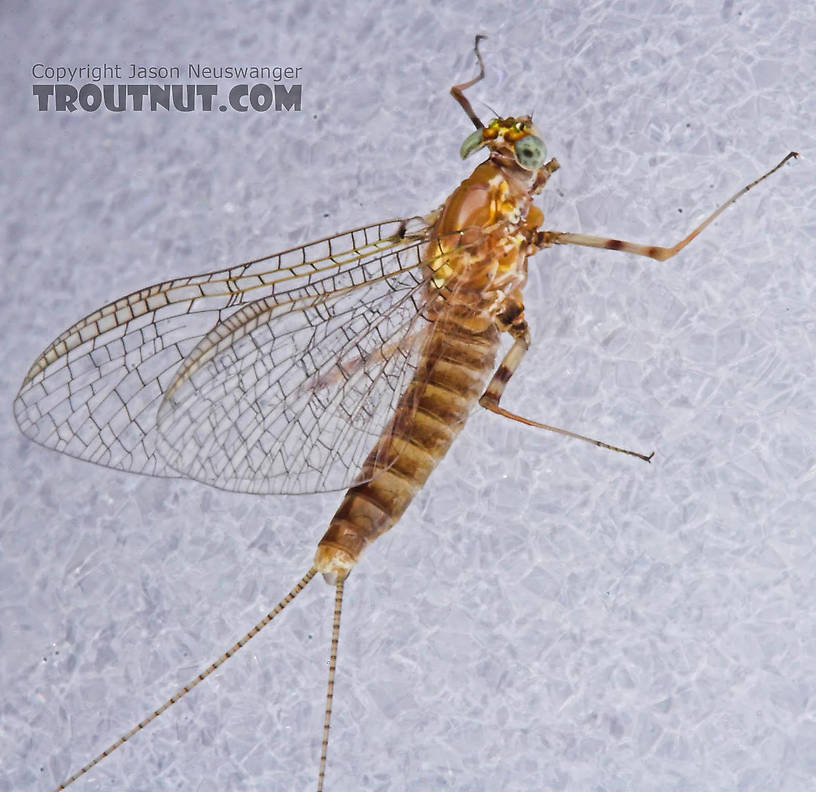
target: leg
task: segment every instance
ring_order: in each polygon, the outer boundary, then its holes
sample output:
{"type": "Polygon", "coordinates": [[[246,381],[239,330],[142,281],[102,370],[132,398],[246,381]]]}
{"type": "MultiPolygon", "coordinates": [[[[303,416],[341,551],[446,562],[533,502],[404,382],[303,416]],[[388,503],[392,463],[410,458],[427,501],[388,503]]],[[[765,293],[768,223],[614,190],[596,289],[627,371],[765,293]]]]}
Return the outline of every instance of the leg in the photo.
{"type": "Polygon", "coordinates": [[[539,247],[548,247],[554,244],[569,244],[622,251],[653,258],[659,261],[663,261],[673,256],[685,247],[709,225],[728,207],[755,186],[782,167],[789,159],[798,157],[798,152],[790,152],[781,162],[762,176],[743,188],[723,204],[679,242],[671,247],[667,247],[638,244],[617,239],[553,231],[539,231],[535,244],[539,247]]]}
{"type": "Polygon", "coordinates": [[[540,193],[551,175],[560,168],[560,165],[556,159],[552,157],[539,171],[533,185],[532,191],[534,195],[540,193]]]}
{"type": "Polygon", "coordinates": [[[478,75],[474,78],[464,83],[453,86],[450,92],[463,109],[474,124],[477,129],[483,129],[484,125],[473,110],[469,100],[465,97],[463,92],[484,78],[485,74],[484,66],[479,47],[480,40],[487,37],[480,34],[475,37],[474,49],[479,64],[480,70],[478,75]]]}
{"type": "Polygon", "coordinates": [[[517,319],[509,329],[515,340],[513,345],[497,369],[479,403],[483,407],[499,415],[533,427],[545,429],[553,432],[588,442],[600,447],[637,457],[649,463],[655,452],[648,455],[621,448],[566,430],[528,419],[511,412],[498,405],[505,388],[529,347],[530,343],[529,330],[526,321],[517,319]]]}

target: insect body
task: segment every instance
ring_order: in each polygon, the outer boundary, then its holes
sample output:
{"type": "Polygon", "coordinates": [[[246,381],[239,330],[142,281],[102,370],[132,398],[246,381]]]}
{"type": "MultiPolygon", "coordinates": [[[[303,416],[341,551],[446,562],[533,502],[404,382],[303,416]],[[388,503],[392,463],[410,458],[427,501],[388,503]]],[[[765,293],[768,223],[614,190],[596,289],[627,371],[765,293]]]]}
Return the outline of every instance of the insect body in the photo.
{"type": "Polygon", "coordinates": [[[518,338],[529,338],[520,293],[526,279],[527,258],[542,215],[532,206],[533,184],[539,177],[543,148],[529,119],[502,119],[489,128],[498,134],[490,141],[495,155],[476,169],[450,196],[433,224],[432,237],[425,254],[430,276],[425,286],[424,330],[415,376],[401,396],[391,422],[363,464],[360,483],[348,491],[319,546],[314,565],[327,576],[346,575],[366,544],[394,525],[451,444],[486,387],[494,367],[501,331],[508,331],[518,338]],[[524,164],[507,150],[515,141],[533,140],[537,153],[524,164]]]}
{"type": "Polygon", "coordinates": [[[394,525],[443,456],[477,403],[500,415],[645,459],[651,457],[518,416],[500,406],[501,393],[531,343],[522,296],[529,256],[556,243],[622,250],[663,260],[678,252],[731,203],[793,156],[736,194],[674,247],[647,246],[614,239],[542,230],[543,216],[532,200],[559,166],[555,159],[545,160],[544,146],[530,117],[494,119],[485,127],[463,93],[485,75],[476,39],[480,74],[451,91],[477,128],[460,148],[464,158],[483,148],[489,155],[433,215],[365,226],[230,269],[161,283],[126,296],[92,313],[59,336],[31,366],[15,402],[15,416],[23,432],[44,445],[99,464],[152,475],[184,476],[230,490],[260,493],[302,493],[349,488],[318,547],[312,567],[273,611],[191,682],[57,788],[64,789],[191,690],[274,618],[319,571],[335,588],[335,611],[318,787],[323,788],[344,581],[367,545],[394,525]],[[509,333],[514,344],[496,367],[500,336],[509,333]]]}

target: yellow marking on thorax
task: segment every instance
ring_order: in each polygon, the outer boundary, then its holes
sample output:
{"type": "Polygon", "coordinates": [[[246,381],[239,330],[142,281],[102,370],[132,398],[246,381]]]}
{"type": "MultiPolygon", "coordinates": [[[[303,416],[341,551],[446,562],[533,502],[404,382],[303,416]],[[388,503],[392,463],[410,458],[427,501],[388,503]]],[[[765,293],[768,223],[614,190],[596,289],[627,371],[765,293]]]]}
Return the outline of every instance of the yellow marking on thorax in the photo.
{"type": "MultiPolygon", "coordinates": [[[[514,226],[519,226],[521,219],[521,210],[518,200],[510,196],[510,187],[508,182],[501,174],[497,174],[490,182],[490,186],[496,193],[492,206],[492,212],[497,221],[503,221],[514,226]]],[[[519,252],[526,241],[520,230],[515,233],[504,238],[497,257],[498,271],[503,274],[511,270],[517,265],[519,252]]]]}
{"type": "MultiPolygon", "coordinates": [[[[448,262],[448,255],[429,262],[429,267],[434,273],[432,278],[432,282],[437,289],[441,289],[454,274],[455,270],[448,262]]],[[[460,253],[459,255],[465,255],[460,253]]]]}
{"type": "Polygon", "coordinates": [[[508,197],[510,190],[509,183],[499,173],[489,183],[496,194],[491,203],[491,209],[494,218],[503,220],[516,225],[520,222],[521,212],[517,201],[508,197]]]}
{"type": "MultiPolygon", "coordinates": [[[[506,177],[500,172],[495,172],[490,178],[480,183],[488,188],[485,198],[488,219],[483,227],[491,240],[490,259],[500,272],[506,272],[517,266],[520,251],[526,242],[525,236],[519,230],[511,234],[507,234],[507,227],[521,227],[522,211],[519,199],[512,194],[510,185],[506,177]],[[496,229],[496,233],[491,234],[491,229],[496,229]]],[[[440,289],[447,285],[457,274],[467,271],[476,261],[484,256],[484,251],[472,252],[454,248],[445,254],[428,260],[427,265],[433,274],[431,280],[434,287],[440,289]]]]}

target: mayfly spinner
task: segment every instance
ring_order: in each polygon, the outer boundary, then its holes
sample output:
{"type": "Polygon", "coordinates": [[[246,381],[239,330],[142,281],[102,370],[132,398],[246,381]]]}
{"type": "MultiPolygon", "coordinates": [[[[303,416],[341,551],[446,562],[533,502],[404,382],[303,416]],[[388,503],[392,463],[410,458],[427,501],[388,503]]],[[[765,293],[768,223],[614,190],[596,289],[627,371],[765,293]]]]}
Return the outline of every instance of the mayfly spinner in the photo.
{"type": "Polygon", "coordinates": [[[679,252],[731,204],[797,154],[791,151],[776,167],[735,194],[676,245],[665,247],[542,229],[543,214],[532,202],[559,166],[554,158],[547,160],[543,140],[529,116],[497,118],[484,125],[463,93],[485,76],[477,37],[478,76],[450,90],[476,128],[460,146],[463,159],[483,151],[488,155],[432,215],[371,224],[225,270],[155,284],[100,308],[65,331],[38,357],[26,375],[13,409],[22,432],[42,445],[105,466],[157,476],[183,476],[224,489],[254,493],[313,493],[349,488],[319,545],[311,568],[278,605],[231,648],[163,704],[58,786],[59,791],[78,779],[201,682],[280,613],[319,572],[336,589],[326,705],[317,788],[323,789],[344,583],[366,547],[395,524],[453,442],[476,404],[500,415],[644,459],[651,457],[519,416],[500,406],[503,391],[531,343],[522,295],[529,257],[553,245],[571,244],[629,252],[663,261],[679,252]],[[514,343],[496,366],[501,336],[507,332],[514,343]]]}

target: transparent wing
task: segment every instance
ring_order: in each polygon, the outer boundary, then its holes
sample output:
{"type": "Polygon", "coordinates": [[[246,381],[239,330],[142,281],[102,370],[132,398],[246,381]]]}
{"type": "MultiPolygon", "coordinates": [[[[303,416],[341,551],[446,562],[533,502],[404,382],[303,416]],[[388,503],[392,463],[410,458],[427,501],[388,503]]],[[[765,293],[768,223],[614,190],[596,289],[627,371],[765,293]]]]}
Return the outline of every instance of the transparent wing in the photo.
{"type": "Polygon", "coordinates": [[[418,217],[366,226],[223,271],[156,284],[109,304],[69,328],[46,349],[29,370],[13,407],[22,432],[41,444],[82,459],[123,470],[161,476],[183,475],[225,488],[255,492],[307,492],[340,488],[354,482],[357,470],[415,370],[419,348],[430,324],[423,302],[435,291],[425,284],[434,269],[427,252],[428,224],[418,217]]]}
{"type": "Polygon", "coordinates": [[[389,254],[403,269],[395,274],[378,272],[381,262],[364,264],[364,283],[353,283],[360,273],[331,273],[331,288],[320,282],[307,285],[282,300],[275,296],[252,302],[212,328],[182,364],[158,411],[158,451],[172,468],[194,479],[235,491],[286,493],[328,491],[359,483],[358,469],[392,416],[399,397],[415,374],[421,343],[430,324],[423,311],[427,293],[425,269],[419,267],[422,244],[389,254]]]}

